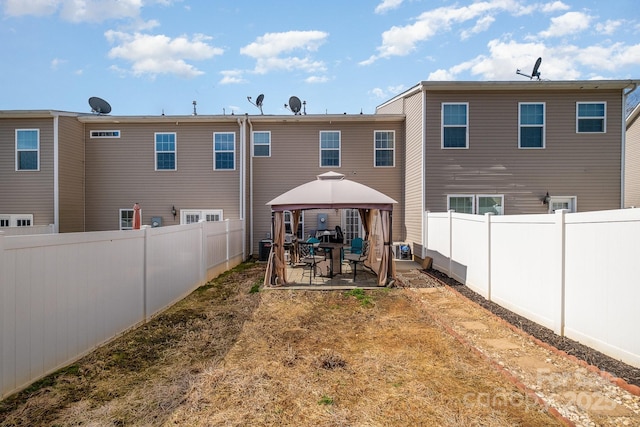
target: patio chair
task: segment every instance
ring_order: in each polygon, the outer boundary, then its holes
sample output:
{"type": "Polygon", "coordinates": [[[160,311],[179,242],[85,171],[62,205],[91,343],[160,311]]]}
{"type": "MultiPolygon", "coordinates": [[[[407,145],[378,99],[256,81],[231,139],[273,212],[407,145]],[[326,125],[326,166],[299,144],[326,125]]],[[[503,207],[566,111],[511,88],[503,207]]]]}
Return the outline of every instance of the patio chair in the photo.
{"type": "Polygon", "coordinates": [[[348,253],[355,254],[361,254],[363,249],[363,239],[359,237],[356,237],[351,240],[351,246],[349,250],[348,249],[348,253]]]}
{"type": "Polygon", "coordinates": [[[364,261],[368,258],[369,245],[369,241],[362,241],[362,245],[359,253],[352,252],[344,255],[344,259],[350,263],[352,267],[353,273],[353,280],[355,283],[357,268],[357,264],[362,263],[364,266],[364,261]]]}
{"type": "MultiPolygon", "coordinates": [[[[321,261],[325,260],[325,256],[314,246],[320,243],[312,241],[318,239],[310,239],[306,242],[298,242],[299,257],[299,261],[305,265],[303,265],[304,269],[309,268],[309,284],[312,285],[312,279],[316,277],[316,264],[321,261]]],[[[304,276],[304,270],[303,272],[303,278],[304,276]]]]}

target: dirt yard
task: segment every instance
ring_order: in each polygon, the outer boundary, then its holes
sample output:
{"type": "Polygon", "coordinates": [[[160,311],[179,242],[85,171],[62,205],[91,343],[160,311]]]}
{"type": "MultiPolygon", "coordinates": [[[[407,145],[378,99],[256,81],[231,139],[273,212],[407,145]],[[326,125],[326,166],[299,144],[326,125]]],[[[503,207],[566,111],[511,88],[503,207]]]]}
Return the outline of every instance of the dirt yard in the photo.
{"type": "Polygon", "coordinates": [[[262,281],[265,265],[248,263],[216,279],[146,325],[128,333],[73,364],[0,403],[0,426],[151,426],[174,425],[194,426],[239,425],[318,426],[436,426],[548,426],[561,424],[492,367],[486,360],[460,343],[426,312],[423,305],[405,289],[330,291],[257,290],[262,281]]]}

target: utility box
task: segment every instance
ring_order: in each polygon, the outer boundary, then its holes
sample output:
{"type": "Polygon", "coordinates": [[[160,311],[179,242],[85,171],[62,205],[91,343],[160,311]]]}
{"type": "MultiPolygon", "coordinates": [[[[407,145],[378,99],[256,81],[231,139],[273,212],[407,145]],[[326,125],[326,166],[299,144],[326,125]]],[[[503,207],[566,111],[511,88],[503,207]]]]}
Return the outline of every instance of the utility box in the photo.
{"type": "Polygon", "coordinates": [[[268,261],[269,254],[274,241],[265,239],[260,241],[259,250],[259,260],[262,261],[268,261]]]}
{"type": "Polygon", "coordinates": [[[152,217],[151,220],[151,227],[153,228],[162,226],[162,217],[152,217]]]}

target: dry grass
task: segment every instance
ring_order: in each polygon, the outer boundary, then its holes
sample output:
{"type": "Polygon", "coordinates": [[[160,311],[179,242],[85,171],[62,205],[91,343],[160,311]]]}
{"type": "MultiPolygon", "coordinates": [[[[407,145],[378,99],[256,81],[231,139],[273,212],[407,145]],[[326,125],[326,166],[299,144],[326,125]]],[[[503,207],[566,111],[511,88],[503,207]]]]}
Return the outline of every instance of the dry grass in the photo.
{"type": "Polygon", "coordinates": [[[486,364],[437,327],[401,289],[342,292],[295,291],[275,290],[250,293],[251,288],[262,279],[263,265],[246,264],[202,288],[152,322],[124,336],[25,391],[0,403],[0,425],[95,425],[173,425],[206,426],[224,425],[369,426],[394,425],[503,426],[507,425],[540,426],[557,425],[556,421],[486,364]]]}

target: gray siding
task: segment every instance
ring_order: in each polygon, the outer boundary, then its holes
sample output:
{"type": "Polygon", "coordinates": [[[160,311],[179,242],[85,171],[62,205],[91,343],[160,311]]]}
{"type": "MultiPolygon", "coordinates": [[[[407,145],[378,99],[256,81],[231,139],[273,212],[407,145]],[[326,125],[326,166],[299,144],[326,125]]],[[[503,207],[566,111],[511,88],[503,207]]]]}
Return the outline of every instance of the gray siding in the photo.
{"type": "MultiPolygon", "coordinates": [[[[253,122],[253,131],[271,131],[271,157],[253,157],[253,188],[249,189],[253,195],[254,251],[257,255],[259,241],[265,238],[271,227],[271,209],[266,203],[283,193],[297,186],[315,179],[317,175],[330,171],[341,173],[347,178],[369,186],[393,198],[398,202],[393,211],[393,240],[404,239],[404,231],[401,225],[404,221],[402,172],[404,169],[405,147],[404,123],[397,120],[386,122],[360,120],[356,123],[340,121],[331,122],[328,118],[326,122],[302,122],[269,123],[253,122]],[[341,167],[333,168],[319,167],[319,132],[325,130],[341,130],[341,167]],[[395,168],[374,168],[374,130],[394,130],[396,139],[395,168]]],[[[329,214],[329,229],[341,224],[339,212],[332,211],[311,210],[304,213],[306,232],[317,227],[317,213],[324,212],[329,214]]]]}
{"type": "Polygon", "coordinates": [[[0,188],[0,214],[33,214],[34,225],[46,225],[54,223],[54,143],[53,117],[45,118],[23,118],[15,119],[9,118],[0,120],[0,181],[4,183],[0,188]],[[40,129],[40,156],[39,171],[15,171],[16,158],[15,141],[15,129],[40,129]]]}
{"type": "Polygon", "coordinates": [[[152,123],[144,122],[138,123],[122,123],[115,125],[111,123],[87,123],[85,131],[86,145],[86,231],[113,230],[119,228],[119,209],[133,208],[134,203],[139,203],[142,209],[143,225],[149,225],[152,217],[162,217],[163,225],[179,224],[181,209],[222,209],[224,218],[238,218],[240,214],[239,203],[240,192],[239,165],[239,127],[235,122],[217,123],[198,122],[152,123]],[[236,170],[213,171],[213,132],[234,132],[236,136],[236,170]],[[154,132],[176,132],[176,171],[155,171],[154,132]],[[121,130],[121,137],[109,139],[89,139],[90,130],[121,130]],[[171,214],[172,205],[179,211],[175,220],[171,214]]]}
{"type": "Polygon", "coordinates": [[[84,196],[85,192],[84,163],[85,148],[83,130],[83,126],[75,117],[61,116],[58,123],[59,145],[59,232],[85,232],[84,215],[85,203],[84,196]]]}
{"type": "Polygon", "coordinates": [[[427,96],[426,155],[426,210],[443,211],[447,208],[446,194],[504,194],[504,214],[545,213],[547,209],[539,200],[547,191],[553,196],[577,196],[578,211],[588,211],[619,208],[621,200],[621,93],[617,90],[597,90],[570,91],[554,90],[529,92],[506,91],[450,92],[429,92],[427,96]],[[463,150],[441,149],[441,102],[469,102],[469,148],[463,150]],[[518,148],[518,102],[544,102],[546,106],[546,149],[524,150],[518,148]],[[576,134],[576,102],[607,102],[607,132],[603,134],[576,134]]]}
{"type": "Polygon", "coordinates": [[[625,159],[625,183],[624,194],[625,200],[624,207],[640,207],[640,119],[639,121],[637,111],[635,116],[629,124],[627,128],[626,136],[625,159]]]}

